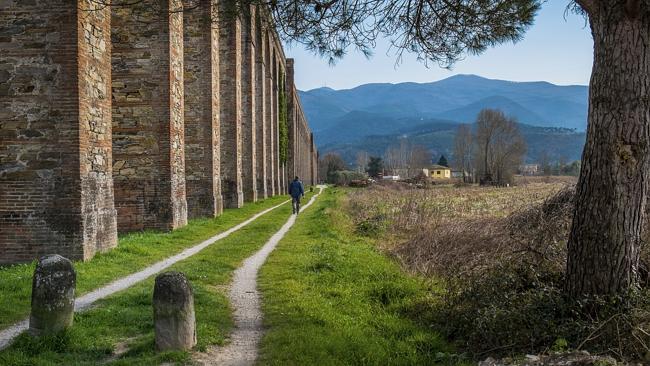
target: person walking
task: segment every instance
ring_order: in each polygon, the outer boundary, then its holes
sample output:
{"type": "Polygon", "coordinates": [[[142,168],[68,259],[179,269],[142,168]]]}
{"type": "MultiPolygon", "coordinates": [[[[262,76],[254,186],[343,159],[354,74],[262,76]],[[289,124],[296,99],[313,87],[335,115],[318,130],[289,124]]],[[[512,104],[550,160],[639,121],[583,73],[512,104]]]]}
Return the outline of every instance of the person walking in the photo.
{"type": "Polygon", "coordinates": [[[303,183],[298,179],[300,178],[296,176],[292,182],[289,187],[289,194],[291,195],[292,199],[293,214],[298,214],[300,209],[300,200],[304,195],[304,188],[303,183]]]}

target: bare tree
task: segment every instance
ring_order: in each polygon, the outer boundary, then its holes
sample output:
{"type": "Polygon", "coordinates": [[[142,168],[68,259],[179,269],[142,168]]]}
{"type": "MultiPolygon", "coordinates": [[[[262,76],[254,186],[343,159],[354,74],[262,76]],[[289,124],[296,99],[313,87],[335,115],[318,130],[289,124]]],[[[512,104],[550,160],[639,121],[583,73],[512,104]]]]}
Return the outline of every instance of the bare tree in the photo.
{"type": "Polygon", "coordinates": [[[319,171],[319,177],[325,177],[326,181],[331,182],[332,178],[336,172],[341,171],[347,170],[347,165],[343,159],[338,154],[332,153],[328,153],[321,158],[318,165],[319,171]]]}
{"type": "Polygon", "coordinates": [[[411,148],[409,168],[410,170],[409,174],[411,177],[419,175],[423,169],[428,168],[431,164],[431,159],[432,157],[430,151],[425,147],[421,145],[416,145],[411,148]]]}
{"type": "Polygon", "coordinates": [[[453,166],[458,170],[462,171],[463,182],[468,182],[468,178],[467,173],[472,171],[473,138],[471,128],[468,124],[462,124],[458,127],[454,142],[454,147],[453,166]]]}
{"type": "Polygon", "coordinates": [[[477,145],[477,153],[481,162],[481,184],[490,184],[495,183],[501,185],[509,183],[513,172],[517,166],[521,163],[522,158],[526,151],[526,145],[520,133],[516,122],[514,119],[506,117],[500,110],[484,109],[479,114],[477,118],[477,133],[476,137],[477,145]]]}
{"type": "Polygon", "coordinates": [[[369,161],[369,154],[365,151],[359,151],[356,155],[356,168],[357,172],[361,173],[365,172],[369,161]]]}

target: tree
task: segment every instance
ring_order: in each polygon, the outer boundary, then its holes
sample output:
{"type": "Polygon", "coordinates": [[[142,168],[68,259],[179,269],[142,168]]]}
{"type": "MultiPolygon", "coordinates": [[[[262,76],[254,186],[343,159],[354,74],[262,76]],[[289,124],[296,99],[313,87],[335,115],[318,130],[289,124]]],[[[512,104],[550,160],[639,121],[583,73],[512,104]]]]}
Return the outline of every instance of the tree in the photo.
{"type": "Polygon", "coordinates": [[[514,119],[506,117],[500,110],[484,109],[479,112],[477,119],[477,133],[476,135],[478,160],[481,161],[482,183],[489,184],[495,183],[500,185],[504,185],[510,182],[512,174],[515,169],[521,162],[522,158],[526,151],[526,147],[517,125],[514,119]]]}
{"type": "Polygon", "coordinates": [[[463,183],[468,181],[467,173],[472,171],[472,163],[473,141],[472,131],[470,126],[466,124],[461,124],[458,128],[454,141],[454,156],[453,154],[454,167],[458,170],[462,171],[463,177],[463,183]]]}
{"type": "Polygon", "coordinates": [[[347,166],[344,160],[338,154],[332,153],[328,153],[320,159],[319,164],[319,177],[325,177],[326,181],[333,184],[337,172],[347,170],[347,166]]]}
{"type": "Polygon", "coordinates": [[[381,157],[377,157],[371,156],[367,165],[367,169],[366,171],[370,177],[377,178],[383,173],[383,161],[381,157]]]}
{"type": "Polygon", "coordinates": [[[449,164],[445,156],[443,155],[442,154],[438,161],[438,165],[445,166],[443,167],[448,167],[449,165],[449,164]]]}
{"type": "Polygon", "coordinates": [[[431,154],[427,148],[421,145],[416,145],[411,148],[409,167],[409,176],[412,177],[421,174],[423,169],[430,167],[432,158],[431,154]]]}
{"type": "Polygon", "coordinates": [[[361,172],[360,173],[365,171],[369,160],[369,156],[367,152],[365,151],[361,151],[357,153],[356,158],[356,164],[357,172],[361,172]]]}

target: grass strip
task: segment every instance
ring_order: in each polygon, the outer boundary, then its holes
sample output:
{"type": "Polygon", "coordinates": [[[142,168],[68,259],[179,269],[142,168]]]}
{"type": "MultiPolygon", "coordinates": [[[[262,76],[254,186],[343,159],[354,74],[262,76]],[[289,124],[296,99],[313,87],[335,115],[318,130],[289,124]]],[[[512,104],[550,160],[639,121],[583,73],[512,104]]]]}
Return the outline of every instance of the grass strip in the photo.
{"type": "MultiPolygon", "coordinates": [[[[99,364],[118,365],[158,365],[163,362],[185,364],[190,362],[190,352],[175,352],[155,353],[154,348],[154,337],[152,307],[153,277],[122,292],[98,302],[96,307],[75,315],[75,325],[68,331],[55,337],[35,339],[25,334],[21,335],[11,347],[0,353],[0,364],[21,365],[95,365],[99,364]]],[[[197,350],[204,350],[210,345],[217,344],[222,345],[233,324],[227,294],[227,287],[234,271],[244,259],[256,252],[286,222],[291,210],[290,205],[284,205],[190,258],[173,265],[170,270],[180,271],[186,274],[194,289],[198,339],[197,350]]]]}
{"type": "Polygon", "coordinates": [[[260,273],[259,284],[264,300],[263,309],[267,331],[263,340],[260,364],[265,365],[414,365],[440,363],[454,363],[451,349],[439,335],[417,319],[418,308],[430,301],[431,285],[403,273],[396,263],[379,253],[371,240],[355,234],[341,205],[344,194],[341,190],[329,189],[323,193],[313,208],[300,215],[296,224],[270,256],[260,273]]]}
{"type": "MultiPolygon", "coordinates": [[[[164,259],[230,228],[259,212],[274,206],[286,200],[288,196],[278,196],[248,204],[239,209],[227,209],[220,217],[189,220],[188,226],[169,232],[147,231],[120,235],[118,247],[108,252],[99,254],[87,262],[74,262],[77,273],[77,295],[81,295],[111,282],[119,278],[138,271],[160,260],[164,259]]],[[[0,324],[0,328],[4,328],[28,316],[30,307],[32,277],[36,261],[32,263],[0,267],[0,324]]]]}

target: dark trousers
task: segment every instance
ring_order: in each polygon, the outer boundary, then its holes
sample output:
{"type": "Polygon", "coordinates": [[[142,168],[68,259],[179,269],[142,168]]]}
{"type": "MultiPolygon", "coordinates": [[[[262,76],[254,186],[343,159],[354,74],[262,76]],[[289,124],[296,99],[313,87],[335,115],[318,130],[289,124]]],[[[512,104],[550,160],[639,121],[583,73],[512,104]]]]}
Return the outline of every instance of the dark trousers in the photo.
{"type": "Polygon", "coordinates": [[[299,196],[297,197],[292,197],[292,201],[293,213],[295,214],[299,213],[300,209],[300,203],[301,197],[299,196]]]}

